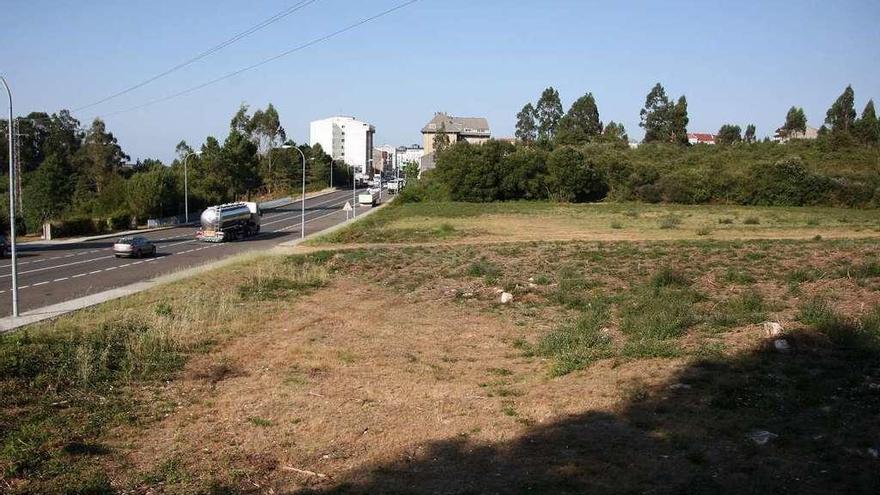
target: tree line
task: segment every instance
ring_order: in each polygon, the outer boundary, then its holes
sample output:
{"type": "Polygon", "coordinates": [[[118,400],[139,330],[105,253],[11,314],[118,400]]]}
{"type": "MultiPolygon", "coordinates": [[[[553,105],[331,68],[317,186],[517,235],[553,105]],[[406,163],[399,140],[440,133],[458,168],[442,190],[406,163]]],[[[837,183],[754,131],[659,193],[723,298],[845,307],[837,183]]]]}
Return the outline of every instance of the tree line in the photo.
{"type": "MultiPolygon", "coordinates": [[[[176,147],[177,157],[168,165],[154,159],[139,160],[133,164],[103,120],[95,119],[87,129],[65,109],[55,113],[33,112],[16,121],[21,189],[18,224],[21,231],[38,232],[45,221],[56,223],[60,234],[73,234],[125,228],[151,218],[181,215],[184,209],[184,158],[188,171],[189,201],[191,214],[208,205],[267,196],[281,196],[299,191],[302,179],[301,157],[292,147],[298,147],[307,159],[306,181],[309,189],[319,189],[328,186],[332,165],[334,185],[350,184],[351,172],[343,163],[335,163],[319,146],[297,145],[287,137],[276,108],[271,104],[250,114],[243,104],[230,120],[229,133],[223,141],[210,135],[197,149],[182,140],[176,147]]],[[[8,146],[5,137],[0,145],[0,166],[5,174],[8,169],[8,146]]],[[[0,194],[3,226],[8,224],[8,191],[0,194]]],[[[0,121],[0,134],[6,136],[8,121],[0,121]]],[[[8,183],[8,175],[3,175],[4,183],[8,183]]]]}
{"type": "Polygon", "coordinates": [[[867,103],[860,117],[856,116],[853,91],[849,86],[827,111],[825,124],[815,140],[800,139],[807,119],[799,108],[778,132],[789,139],[784,143],[757,140],[755,125],[748,125],[744,131],[736,124],[723,124],[716,137],[718,146],[687,146],[688,106],[685,96],[670,98],[660,83],[649,91],[639,117],[646,134],[641,146],[630,148],[623,125],[602,122],[594,96],[589,92],[574,102],[568,112],[563,111],[558,92],[551,87],[544,90],[535,106],[528,102],[517,115],[516,143],[493,141],[481,146],[454,143],[436,155],[436,169],[422,173],[422,178],[403,192],[403,200],[449,200],[482,202],[529,199],[546,199],[567,202],[604,200],[691,203],[725,203],[775,205],[834,205],[856,207],[880,207],[880,185],[878,144],[880,132],[872,100],[867,103]]]}

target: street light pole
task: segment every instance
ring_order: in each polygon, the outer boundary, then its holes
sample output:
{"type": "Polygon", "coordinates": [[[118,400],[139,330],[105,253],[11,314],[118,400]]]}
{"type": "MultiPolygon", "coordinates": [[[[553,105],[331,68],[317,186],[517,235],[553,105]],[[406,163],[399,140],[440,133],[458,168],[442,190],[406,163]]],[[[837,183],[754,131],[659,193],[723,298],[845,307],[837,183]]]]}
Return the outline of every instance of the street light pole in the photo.
{"type": "Polygon", "coordinates": [[[200,155],[202,151],[193,151],[186,155],[183,162],[184,168],[184,175],[185,197],[185,219],[184,223],[189,223],[188,197],[188,176],[187,161],[190,156],[196,155],[200,155]]]}
{"type": "Polygon", "coordinates": [[[333,175],[334,161],[332,155],[330,158],[330,182],[329,186],[332,190],[333,186],[333,175]]]}
{"type": "Polygon", "coordinates": [[[3,84],[8,94],[9,106],[8,134],[9,160],[9,189],[10,243],[11,267],[12,301],[12,316],[19,317],[18,296],[17,261],[15,223],[15,186],[14,151],[13,128],[13,103],[11,90],[5,78],[0,75],[0,80],[3,84]]]}
{"type": "Polygon", "coordinates": [[[298,146],[290,146],[294,149],[299,152],[302,158],[302,186],[301,209],[301,239],[303,239],[305,230],[304,224],[305,206],[305,187],[306,181],[305,177],[306,171],[306,160],[302,150],[300,150],[298,146]]]}

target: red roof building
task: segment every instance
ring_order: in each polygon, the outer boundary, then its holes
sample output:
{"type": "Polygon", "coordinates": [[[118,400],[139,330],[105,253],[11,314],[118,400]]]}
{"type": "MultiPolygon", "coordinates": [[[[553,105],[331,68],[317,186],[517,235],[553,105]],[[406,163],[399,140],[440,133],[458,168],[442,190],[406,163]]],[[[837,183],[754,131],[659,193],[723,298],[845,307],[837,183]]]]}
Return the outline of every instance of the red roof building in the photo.
{"type": "Polygon", "coordinates": [[[688,133],[687,135],[689,144],[693,145],[698,144],[716,145],[716,135],[709,133],[688,133]]]}

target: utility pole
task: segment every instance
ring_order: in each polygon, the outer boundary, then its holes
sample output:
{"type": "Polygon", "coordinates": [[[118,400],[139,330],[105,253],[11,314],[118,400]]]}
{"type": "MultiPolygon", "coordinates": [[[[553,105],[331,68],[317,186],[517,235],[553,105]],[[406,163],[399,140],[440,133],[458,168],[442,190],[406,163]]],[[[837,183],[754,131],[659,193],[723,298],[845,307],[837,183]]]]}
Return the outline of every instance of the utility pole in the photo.
{"type": "Polygon", "coordinates": [[[9,239],[11,259],[12,309],[12,313],[13,317],[19,317],[18,296],[18,279],[15,231],[15,177],[14,154],[13,131],[13,102],[11,90],[5,78],[0,75],[0,82],[2,82],[8,94],[9,108],[8,133],[9,161],[9,193],[10,235],[9,239]]]}

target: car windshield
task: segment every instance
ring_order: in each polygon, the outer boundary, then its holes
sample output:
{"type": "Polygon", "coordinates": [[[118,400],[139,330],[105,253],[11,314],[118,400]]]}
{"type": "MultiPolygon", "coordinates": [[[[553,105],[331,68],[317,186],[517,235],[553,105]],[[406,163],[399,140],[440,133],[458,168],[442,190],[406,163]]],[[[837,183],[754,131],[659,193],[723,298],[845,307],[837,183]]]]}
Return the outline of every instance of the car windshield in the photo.
{"type": "Polygon", "coordinates": [[[124,237],[126,238],[120,238],[117,242],[117,244],[132,244],[134,243],[134,239],[129,237],[124,237]]]}

